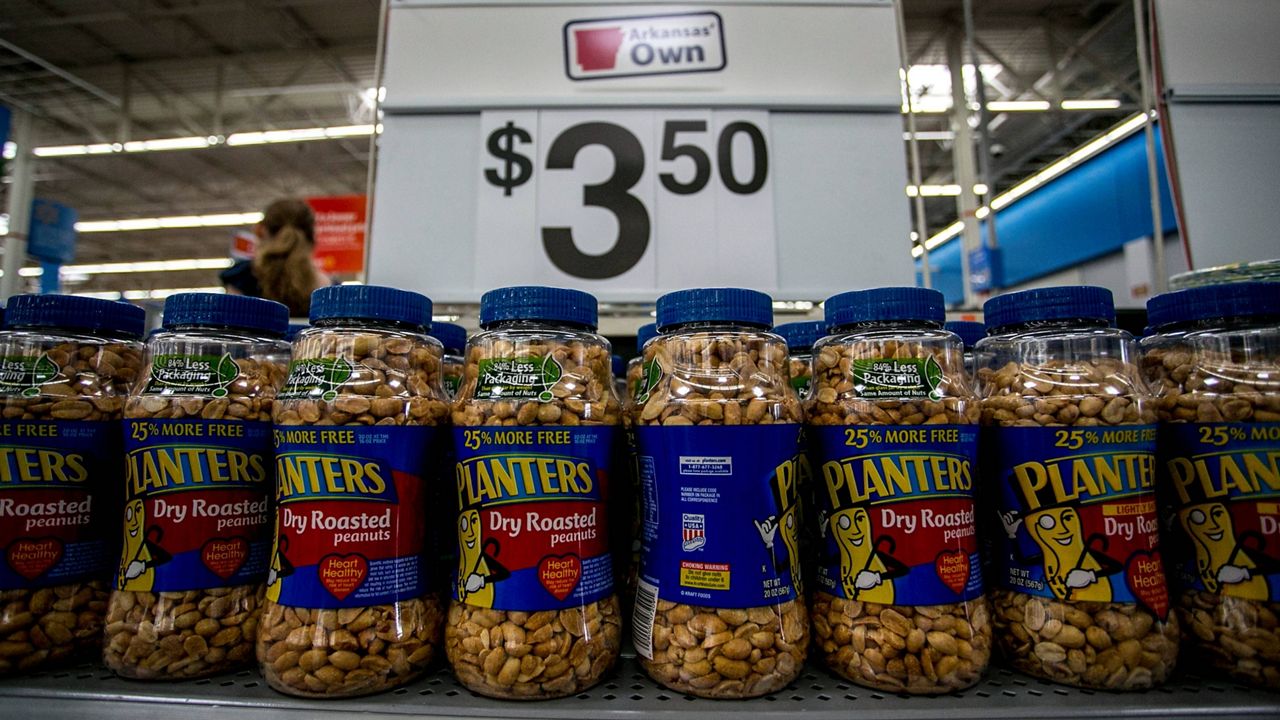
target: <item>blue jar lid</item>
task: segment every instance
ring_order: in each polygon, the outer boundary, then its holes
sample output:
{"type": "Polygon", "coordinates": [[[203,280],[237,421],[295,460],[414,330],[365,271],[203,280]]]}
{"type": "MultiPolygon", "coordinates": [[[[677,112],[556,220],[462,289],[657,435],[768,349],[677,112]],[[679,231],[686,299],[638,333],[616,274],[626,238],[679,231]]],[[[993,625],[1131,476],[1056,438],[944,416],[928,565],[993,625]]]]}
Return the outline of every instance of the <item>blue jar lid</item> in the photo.
{"type": "Polygon", "coordinates": [[[772,298],[763,292],[742,288],[703,288],[681,290],[668,293],[657,299],[657,327],[661,332],[680,324],[695,322],[717,322],[750,325],[768,328],[773,325],[772,298]]]}
{"type": "Polygon", "coordinates": [[[168,329],[184,326],[198,326],[223,327],[262,332],[270,335],[283,337],[288,329],[289,309],[281,303],[254,297],[213,293],[180,293],[168,297],[165,301],[163,315],[163,326],[168,329]]]}
{"type": "Polygon", "coordinates": [[[1147,304],[1148,325],[1153,331],[1172,324],[1207,320],[1267,316],[1280,316],[1280,282],[1241,282],[1197,287],[1161,294],[1150,299],[1147,304]]]}
{"type": "Polygon", "coordinates": [[[966,349],[972,349],[977,343],[981,339],[986,336],[986,326],[983,322],[967,321],[949,321],[944,324],[944,329],[954,333],[960,337],[966,349]]]}
{"type": "Polygon", "coordinates": [[[141,338],[145,331],[145,311],[140,307],[124,302],[77,296],[54,294],[22,294],[10,298],[5,314],[6,328],[61,328],[93,332],[103,331],[141,338]]]}
{"type": "Polygon", "coordinates": [[[300,323],[290,323],[287,327],[285,339],[291,342],[296,339],[297,335],[310,327],[308,324],[300,323]]]}
{"type": "Polygon", "coordinates": [[[644,346],[649,340],[658,335],[657,327],[656,323],[648,323],[639,327],[637,334],[636,345],[638,354],[642,351],[644,346]]]}
{"type": "Polygon", "coordinates": [[[612,372],[615,378],[621,378],[625,376],[626,372],[626,361],[620,354],[611,354],[611,362],[612,372]]]}
{"type": "Polygon", "coordinates": [[[482,295],[480,305],[480,326],[485,327],[497,322],[512,320],[525,320],[580,325],[594,330],[597,326],[597,302],[594,296],[580,290],[540,286],[514,286],[490,290],[482,295]]]}
{"type": "Polygon", "coordinates": [[[439,340],[446,351],[457,351],[449,354],[461,354],[467,344],[467,332],[465,328],[456,324],[444,322],[432,322],[429,334],[439,340]]]}
{"type": "Polygon", "coordinates": [[[312,295],[310,319],[313,324],[323,320],[350,319],[367,320],[400,323],[427,329],[431,324],[432,300],[419,293],[382,286],[366,285],[337,285],[318,289],[312,295]]]}
{"type": "Polygon", "coordinates": [[[1109,325],[1115,323],[1115,311],[1111,292],[1104,288],[1092,286],[1060,286],[1021,291],[993,297],[984,303],[984,314],[986,327],[991,330],[1028,323],[1057,320],[1101,321],[1109,325]]]}
{"type": "Polygon", "coordinates": [[[827,299],[824,305],[826,320],[831,328],[855,323],[864,322],[923,321],[941,324],[945,321],[945,300],[943,294],[936,290],[913,287],[888,287],[841,293],[827,299]]]}
{"type": "Polygon", "coordinates": [[[790,352],[793,354],[801,350],[810,350],[819,339],[827,335],[827,323],[823,321],[805,321],[781,324],[774,327],[774,332],[783,337],[787,344],[790,352]]]}

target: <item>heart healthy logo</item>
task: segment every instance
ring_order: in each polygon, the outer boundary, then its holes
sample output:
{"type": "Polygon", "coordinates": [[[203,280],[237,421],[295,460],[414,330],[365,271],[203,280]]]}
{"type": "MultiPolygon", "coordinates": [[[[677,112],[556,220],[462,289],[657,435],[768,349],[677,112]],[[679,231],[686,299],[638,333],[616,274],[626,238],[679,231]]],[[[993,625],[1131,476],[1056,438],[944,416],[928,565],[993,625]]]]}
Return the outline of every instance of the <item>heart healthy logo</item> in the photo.
{"type": "Polygon", "coordinates": [[[60,368],[45,353],[38,356],[8,356],[0,358],[0,394],[9,395],[19,395],[23,397],[33,397],[39,395],[41,386],[57,378],[60,368]]]}
{"type": "Polygon", "coordinates": [[[278,398],[283,399],[318,399],[328,403],[337,398],[339,388],[350,380],[354,374],[355,366],[344,357],[296,360],[291,363],[285,384],[278,398]]]}
{"type": "Polygon", "coordinates": [[[153,359],[151,375],[144,393],[166,395],[182,394],[207,395],[217,398],[225,397],[228,393],[227,387],[240,376],[240,368],[230,354],[209,355],[161,354],[153,359]]]}
{"type": "Polygon", "coordinates": [[[542,357],[525,357],[486,359],[479,362],[479,375],[476,393],[477,399],[536,400],[547,403],[555,398],[551,390],[562,377],[562,369],[551,355],[542,357]]]}
{"type": "Polygon", "coordinates": [[[943,378],[943,372],[936,359],[931,355],[925,358],[883,358],[855,360],[853,366],[854,388],[860,398],[873,399],[929,399],[935,401],[941,400],[943,394],[938,388],[943,378]]]}

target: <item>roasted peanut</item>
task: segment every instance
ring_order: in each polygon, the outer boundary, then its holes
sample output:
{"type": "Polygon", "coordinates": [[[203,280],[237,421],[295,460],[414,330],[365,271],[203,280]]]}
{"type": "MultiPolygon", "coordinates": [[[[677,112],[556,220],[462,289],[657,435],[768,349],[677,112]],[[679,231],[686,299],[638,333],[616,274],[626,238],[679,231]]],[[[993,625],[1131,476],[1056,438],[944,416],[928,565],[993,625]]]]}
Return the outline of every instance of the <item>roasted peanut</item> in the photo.
{"type": "MultiPolygon", "coordinates": [[[[676,690],[707,698],[749,698],[777,691],[795,678],[805,661],[809,639],[809,618],[800,588],[801,578],[797,546],[798,527],[786,541],[797,598],[776,604],[742,608],[720,608],[655,599],[650,641],[652,658],[641,658],[642,667],[657,681],[676,690]]],[[[644,364],[657,364],[660,380],[649,385],[630,412],[634,426],[694,426],[799,424],[803,417],[799,399],[789,383],[787,349],[780,337],[768,333],[728,330],[666,334],[645,345],[644,364]]]]}
{"type": "MultiPolygon", "coordinates": [[[[130,386],[137,380],[142,364],[141,343],[44,332],[9,331],[0,340],[0,355],[4,358],[6,374],[0,381],[0,415],[4,424],[56,421],[85,421],[85,429],[115,431],[130,386]],[[13,372],[16,363],[30,366],[31,372],[13,372]]],[[[100,648],[111,566],[87,567],[82,579],[51,585],[37,576],[29,587],[0,589],[0,675],[46,667],[63,662],[84,651],[100,648]]],[[[80,487],[92,488],[92,513],[88,521],[77,520],[72,537],[85,549],[99,542],[101,556],[112,557],[117,535],[113,526],[119,505],[117,489],[121,486],[119,449],[112,440],[112,456],[78,460],[91,470],[103,469],[105,473],[87,475],[70,501],[78,504],[89,497],[80,487]]],[[[142,312],[136,320],[141,333],[142,312]]],[[[17,548],[0,548],[15,554],[17,548]]],[[[14,437],[10,442],[25,442],[14,437]]]]}
{"type": "MultiPolygon", "coordinates": [[[[845,585],[844,578],[856,575],[849,552],[843,550],[830,562],[840,567],[823,570],[813,596],[814,643],[831,670],[856,682],[887,691],[932,694],[952,692],[976,684],[988,665],[993,638],[987,599],[979,593],[968,601],[924,605],[899,603],[913,599],[892,591],[892,579],[866,591],[855,586],[841,589],[847,597],[866,596],[866,600],[841,597],[822,588],[845,585]]],[[[883,329],[865,332],[837,332],[815,347],[815,377],[806,409],[811,444],[822,426],[857,426],[860,431],[885,433],[900,426],[976,425],[981,411],[966,374],[960,345],[942,332],[883,329]],[[924,368],[935,362],[941,372],[932,389],[923,369],[918,372],[925,385],[917,388],[885,388],[872,399],[860,395],[867,363],[892,360],[906,368],[924,368]]],[[[964,557],[960,593],[977,570],[969,567],[969,558],[976,555],[970,499],[968,533],[943,546],[964,557]]],[[[835,490],[828,491],[823,467],[814,467],[823,522],[829,522],[835,490]]],[[[849,453],[841,436],[838,448],[819,444],[823,460],[837,460],[849,453]]],[[[893,512],[892,503],[880,504],[876,520],[867,519],[867,529],[879,533],[882,513],[893,512]]],[[[948,474],[934,479],[949,488],[945,502],[951,503],[958,479],[948,474]]],[[[827,537],[848,531],[831,526],[823,528],[821,547],[826,547],[827,537]]],[[[845,517],[854,507],[849,506],[830,517],[845,517]]],[[[966,448],[955,442],[949,458],[966,448]]],[[[976,434],[968,440],[967,452],[973,452],[976,434]]],[[[943,542],[942,534],[920,542],[943,542]]],[[[931,485],[924,475],[922,492],[927,493],[931,485]]],[[[902,451],[928,445],[904,445],[902,451]]],[[[917,502],[928,495],[912,495],[917,502]]]]}
{"type": "MultiPolygon", "coordinates": [[[[348,697],[376,692],[400,685],[420,675],[436,656],[444,613],[440,596],[431,585],[436,576],[416,579],[427,588],[421,596],[367,607],[320,609],[278,604],[269,590],[257,643],[257,658],[269,685],[283,692],[308,697],[348,697]]],[[[294,349],[294,369],[273,411],[278,428],[333,426],[435,426],[447,424],[449,409],[442,386],[442,348],[419,335],[399,332],[357,331],[322,324],[300,334],[294,349]]],[[[423,523],[422,508],[399,508],[396,522],[423,523]]],[[[439,482],[430,476],[424,482],[439,482]]]]}
{"type": "MultiPolygon", "coordinates": [[[[519,699],[564,697],[581,691],[598,682],[616,661],[622,640],[618,598],[612,591],[600,599],[564,609],[496,609],[492,584],[478,590],[468,583],[478,580],[479,565],[467,561],[473,553],[479,559],[481,551],[462,550],[457,581],[459,589],[449,610],[444,637],[446,655],[459,681],[474,692],[493,697],[519,699]]],[[[488,329],[470,339],[464,381],[452,408],[453,425],[466,428],[620,426],[621,408],[613,385],[608,345],[593,333],[526,326],[516,329],[488,329]],[[487,369],[508,360],[538,367],[539,378],[528,385],[523,377],[508,385],[489,376],[487,369]]],[[[463,516],[480,516],[463,501],[463,516]]],[[[478,526],[472,544],[481,542],[478,526]]],[[[536,535],[525,542],[541,542],[536,535]]]]}

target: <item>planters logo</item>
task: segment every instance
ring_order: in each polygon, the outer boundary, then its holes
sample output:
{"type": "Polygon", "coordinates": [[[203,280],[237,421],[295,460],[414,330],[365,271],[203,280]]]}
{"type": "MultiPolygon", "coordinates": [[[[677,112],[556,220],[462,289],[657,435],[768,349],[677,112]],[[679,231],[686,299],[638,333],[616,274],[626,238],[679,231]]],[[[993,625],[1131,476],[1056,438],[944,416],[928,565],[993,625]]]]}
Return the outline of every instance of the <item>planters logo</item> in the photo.
{"type": "Polygon", "coordinates": [[[565,69],[570,80],[582,80],[721,71],[727,63],[721,17],[715,11],[682,14],[641,16],[571,21],[564,26],[565,69]]]}

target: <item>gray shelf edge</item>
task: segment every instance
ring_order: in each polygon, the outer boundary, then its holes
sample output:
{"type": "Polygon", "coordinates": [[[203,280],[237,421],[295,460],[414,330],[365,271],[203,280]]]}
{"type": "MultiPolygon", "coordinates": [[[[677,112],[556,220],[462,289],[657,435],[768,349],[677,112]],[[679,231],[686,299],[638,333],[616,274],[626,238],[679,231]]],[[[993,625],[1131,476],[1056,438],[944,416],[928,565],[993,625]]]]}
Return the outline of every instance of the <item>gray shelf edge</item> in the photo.
{"type": "Polygon", "coordinates": [[[742,720],[745,714],[760,720],[802,713],[806,719],[912,720],[939,717],[955,720],[982,720],[1000,718],[1193,718],[1280,718],[1280,694],[1244,687],[1231,682],[1178,677],[1166,687],[1141,693],[1094,692],[1060,686],[997,668],[972,689],[941,697],[908,697],[878,692],[848,683],[811,664],[789,688],[768,697],[745,701],[695,700],[657,686],[628,658],[613,675],[578,696],[554,701],[516,702],[479,698],[457,684],[448,672],[440,669],[401,689],[362,698],[339,700],[299,700],[271,691],[255,671],[243,671],[198,681],[147,683],[117,679],[100,667],[86,666],[0,681],[0,703],[5,716],[30,720],[91,717],[127,720],[170,720],[176,712],[192,720],[290,720],[358,714],[363,718],[397,719],[410,715],[438,718],[526,718],[530,720],[585,720],[599,718],[693,718],[697,720],[742,720]]]}

